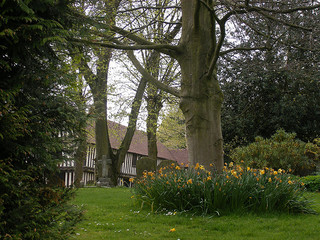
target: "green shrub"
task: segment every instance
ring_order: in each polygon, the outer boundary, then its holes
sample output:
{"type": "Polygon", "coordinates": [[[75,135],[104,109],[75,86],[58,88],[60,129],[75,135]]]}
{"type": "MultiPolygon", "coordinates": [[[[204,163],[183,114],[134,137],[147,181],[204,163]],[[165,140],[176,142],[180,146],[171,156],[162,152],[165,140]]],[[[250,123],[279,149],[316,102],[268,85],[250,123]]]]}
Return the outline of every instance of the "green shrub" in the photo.
{"type": "Polygon", "coordinates": [[[294,174],[304,176],[316,170],[316,165],[319,161],[320,149],[316,144],[303,142],[299,140],[295,139],[296,134],[292,133],[287,133],[283,130],[279,130],[269,139],[264,139],[261,137],[257,137],[254,143],[249,144],[248,146],[236,148],[230,156],[233,161],[237,163],[242,163],[246,166],[257,168],[271,167],[276,169],[280,168],[290,170],[294,174]]]}
{"type": "Polygon", "coordinates": [[[302,178],[302,182],[304,183],[307,190],[310,191],[320,191],[320,175],[309,175],[311,176],[306,176],[302,178]]]}
{"type": "Polygon", "coordinates": [[[172,211],[191,211],[200,214],[226,214],[232,212],[271,212],[275,211],[284,212],[312,212],[308,204],[307,200],[303,198],[304,187],[297,181],[292,179],[290,175],[284,173],[284,170],[275,171],[267,168],[260,170],[249,168],[242,168],[240,165],[225,167],[222,174],[213,174],[209,171],[205,170],[203,166],[197,164],[196,166],[187,170],[183,170],[178,166],[171,166],[171,169],[160,169],[157,173],[151,172],[145,172],[143,179],[137,179],[134,189],[134,197],[142,206],[147,205],[151,207],[152,211],[160,211],[164,209],[172,211]]]}
{"type": "Polygon", "coordinates": [[[39,175],[36,170],[31,168],[27,170],[17,170],[8,162],[0,161],[0,239],[59,239],[64,240],[72,233],[74,225],[79,221],[83,211],[77,207],[67,203],[73,195],[74,190],[60,187],[46,186],[38,182],[39,175]]]}

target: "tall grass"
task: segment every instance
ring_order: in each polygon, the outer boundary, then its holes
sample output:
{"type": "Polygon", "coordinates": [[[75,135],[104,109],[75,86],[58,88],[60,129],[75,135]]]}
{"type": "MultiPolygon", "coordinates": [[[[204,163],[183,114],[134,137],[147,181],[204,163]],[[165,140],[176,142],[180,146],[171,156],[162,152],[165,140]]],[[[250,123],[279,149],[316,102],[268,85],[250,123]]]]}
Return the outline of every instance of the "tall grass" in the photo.
{"type": "Polygon", "coordinates": [[[134,197],[141,205],[149,205],[153,211],[159,211],[163,209],[174,211],[191,211],[200,214],[227,214],[231,212],[253,212],[257,213],[270,212],[287,212],[314,213],[310,206],[310,202],[303,197],[304,189],[303,183],[292,179],[291,176],[281,169],[276,170],[267,168],[259,169],[246,168],[230,163],[229,166],[225,166],[223,172],[219,174],[205,169],[199,164],[186,170],[174,165],[169,167],[160,169],[157,173],[151,172],[145,172],[142,179],[135,180],[131,179],[131,181],[135,181],[134,193],[134,197]]]}

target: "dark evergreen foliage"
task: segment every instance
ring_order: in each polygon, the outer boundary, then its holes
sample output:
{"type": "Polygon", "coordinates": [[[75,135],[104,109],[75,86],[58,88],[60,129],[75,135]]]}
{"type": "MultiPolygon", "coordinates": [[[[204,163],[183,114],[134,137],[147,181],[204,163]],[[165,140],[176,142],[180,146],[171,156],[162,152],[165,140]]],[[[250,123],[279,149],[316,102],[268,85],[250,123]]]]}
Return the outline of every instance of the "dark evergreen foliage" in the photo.
{"type": "Polygon", "coordinates": [[[236,138],[245,138],[245,142],[252,142],[257,135],[268,139],[278,129],[282,128],[288,132],[296,132],[298,138],[304,141],[311,141],[320,135],[320,77],[319,73],[320,59],[319,50],[320,46],[319,31],[320,16],[318,11],[314,10],[282,16],[283,22],[287,20],[299,27],[287,26],[282,26],[280,22],[269,20],[260,20],[254,14],[250,17],[237,20],[241,30],[234,32],[234,37],[240,39],[247,35],[247,44],[242,47],[249,47],[257,42],[266,42],[266,49],[262,51],[243,51],[238,54],[225,56],[221,61],[220,71],[223,91],[225,97],[223,107],[222,121],[224,140],[229,143],[236,138]],[[312,30],[306,31],[303,27],[312,30]],[[254,26],[254,31],[250,26],[254,26]]]}
{"type": "Polygon", "coordinates": [[[0,2],[0,139],[0,239],[66,239],[73,225],[81,215],[79,210],[69,205],[67,201],[72,196],[72,191],[60,187],[57,175],[58,164],[68,152],[72,152],[79,132],[78,125],[78,120],[83,118],[83,114],[79,110],[73,98],[74,94],[69,86],[74,83],[75,78],[69,73],[68,69],[55,52],[64,41],[66,31],[62,27],[69,23],[65,15],[67,7],[67,1],[42,1],[38,0],[26,1],[5,1],[0,2]]]}

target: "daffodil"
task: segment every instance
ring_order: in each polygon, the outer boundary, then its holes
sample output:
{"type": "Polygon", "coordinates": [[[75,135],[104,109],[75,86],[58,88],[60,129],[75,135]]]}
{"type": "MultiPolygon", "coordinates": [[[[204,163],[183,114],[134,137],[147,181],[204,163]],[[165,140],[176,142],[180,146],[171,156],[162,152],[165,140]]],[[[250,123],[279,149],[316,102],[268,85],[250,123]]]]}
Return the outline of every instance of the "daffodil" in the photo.
{"type": "Polygon", "coordinates": [[[195,170],[196,170],[200,167],[199,163],[196,163],[195,170]]]}
{"type": "Polygon", "coordinates": [[[170,232],[175,232],[176,230],[177,229],[173,228],[168,231],[170,232]]]}
{"type": "Polygon", "coordinates": [[[189,179],[187,182],[187,184],[192,184],[192,179],[189,179]]]}

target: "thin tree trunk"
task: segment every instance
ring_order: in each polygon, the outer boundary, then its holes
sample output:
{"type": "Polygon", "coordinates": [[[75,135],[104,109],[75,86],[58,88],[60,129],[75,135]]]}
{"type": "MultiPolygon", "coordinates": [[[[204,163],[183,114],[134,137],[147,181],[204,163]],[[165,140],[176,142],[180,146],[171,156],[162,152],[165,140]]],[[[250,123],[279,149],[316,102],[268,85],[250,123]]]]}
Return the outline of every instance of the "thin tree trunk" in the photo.
{"type": "MultiPolygon", "coordinates": [[[[150,83],[148,83],[147,92],[147,110],[148,114],[147,119],[147,128],[148,150],[148,157],[155,160],[155,167],[157,163],[158,148],[157,150],[157,135],[156,137],[157,129],[157,124],[159,113],[162,107],[162,98],[161,93],[158,93],[158,88],[150,83]]],[[[159,76],[160,53],[155,51],[153,51],[150,56],[146,64],[146,70],[157,80],[159,76]]]]}
{"type": "Polygon", "coordinates": [[[149,90],[147,104],[148,115],[147,118],[147,129],[148,149],[148,157],[157,160],[158,151],[157,146],[157,123],[159,115],[160,110],[162,106],[160,94],[157,94],[157,88],[154,87],[156,86],[150,86],[155,89],[149,90]],[[153,90],[153,93],[149,92],[153,90]]]}
{"type": "Polygon", "coordinates": [[[87,146],[86,135],[86,134],[85,131],[80,140],[80,141],[79,145],[75,154],[75,177],[74,184],[76,188],[82,187],[80,185],[80,184],[83,174],[83,164],[86,157],[87,146]]]}
{"type": "Polygon", "coordinates": [[[126,155],[131,143],[134,133],[136,129],[136,124],[141,104],[142,97],[146,87],[147,82],[146,79],[142,78],[140,82],[134,99],[132,104],[131,111],[129,117],[129,124],[124,138],[117,152],[116,156],[112,159],[113,161],[113,181],[117,181],[118,177],[120,173],[121,166],[125,159],[125,155],[126,155]]]}
{"type": "MultiPolygon", "coordinates": [[[[80,185],[80,184],[83,174],[83,169],[84,161],[86,157],[87,145],[87,134],[86,130],[87,124],[87,120],[86,118],[84,119],[79,119],[78,129],[79,135],[78,139],[79,139],[78,145],[75,154],[75,175],[74,184],[76,188],[82,187],[80,185]]],[[[82,93],[82,88],[79,92],[79,99],[77,102],[78,107],[85,115],[85,98],[83,94],[82,93]]]]}

